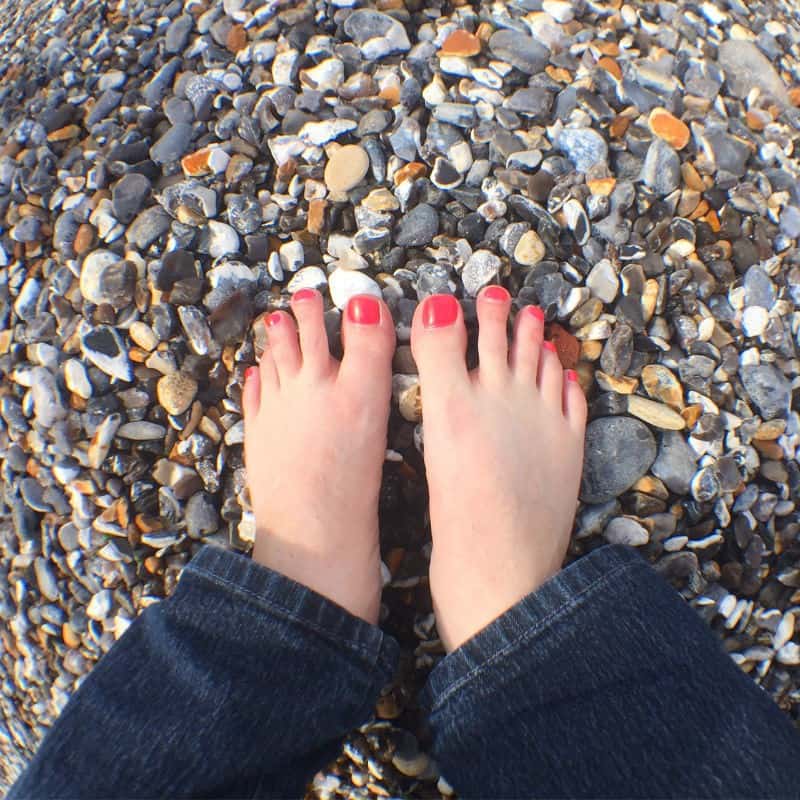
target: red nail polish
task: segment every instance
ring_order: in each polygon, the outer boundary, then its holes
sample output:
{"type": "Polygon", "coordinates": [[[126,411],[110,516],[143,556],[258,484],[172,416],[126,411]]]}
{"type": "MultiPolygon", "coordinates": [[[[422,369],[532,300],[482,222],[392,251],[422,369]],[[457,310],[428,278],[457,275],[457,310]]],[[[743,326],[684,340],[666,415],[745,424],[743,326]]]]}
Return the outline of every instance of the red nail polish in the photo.
{"type": "Polygon", "coordinates": [[[282,318],[281,314],[276,312],[271,314],[266,318],[266,322],[265,324],[269,327],[273,327],[281,323],[282,318]]]}
{"type": "Polygon", "coordinates": [[[543,310],[537,306],[529,305],[524,308],[523,311],[524,313],[528,314],[538,321],[543,323],[545,316],[543,310]]]}
{"type": "Polygon", "coordinates": [[[377,325],[380,321],[380,304],[376,297],[369,295],[359,295],[350,299],[347,306],[347,315],[350,322],[365,325],[377,325]]]}
{"type": "Polygon", "coordinates": [[[498,285],[494,285],[486,288],[483,292],[483,296],[490,300],[504,302],[511,298],[508,292],[504,287],[498,285]]]}
{"type": "Polygon", "coordinates": [[[251,366],[246,369],[245,374],[245,381],[251,380],[257,372],[258,368],[254,366],[251,366]]]}
{"type": "Polygon", "coordinates": [[[423,324],[425,328],[446,327],[454,324],[457,318],[459,309],[458,301],[451,295],[438,294],[429,296],[424,302],[423,315],[423,324]]]}
{"type": "Polygon", "coordinates": [[[298,301],[302,301],[306,300],[313,299],[317,294],[316,290],[309,288],[303,288],[293,293],[292,300],[298,301]]]}
{"type": "Polygon", "coordinates": [[[576,371],[569,368],[566,372],[566,380],[574,382],[578,382],[578,376],[576,371]]]}
{"type": "Polygon", "coordinates": [[[543,347],[549,351],[553,353],[557,353],[556,346],[550,341],[544,341],[543,343],[543,347]]]}

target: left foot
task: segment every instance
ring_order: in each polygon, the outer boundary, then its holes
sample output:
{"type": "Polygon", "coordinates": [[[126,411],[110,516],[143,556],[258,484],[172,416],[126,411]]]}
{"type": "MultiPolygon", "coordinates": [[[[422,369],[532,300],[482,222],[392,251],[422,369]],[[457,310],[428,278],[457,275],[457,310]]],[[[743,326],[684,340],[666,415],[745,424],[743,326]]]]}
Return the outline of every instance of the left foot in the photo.
{"type": "Polygon", "coordinates": [[[258,367],[248,371],[244,387],[245,455],[251,499],[257,528],[253,559],[312,589],[372,624],[377,623],[380,605],[381,579],[378,527],[378,502],[386,444],[391,388],[391,362],[395,344],[394,324],[387,306],[378,298],[364,295],[351,299],[342,317],[344,355],[341,364],[330,355],[323,319],[323,299],[317,291],[303,288],[292,297],[292,310],[297,321],[284,311],[273,312],[266,320],[268,346],[258,367]]]}

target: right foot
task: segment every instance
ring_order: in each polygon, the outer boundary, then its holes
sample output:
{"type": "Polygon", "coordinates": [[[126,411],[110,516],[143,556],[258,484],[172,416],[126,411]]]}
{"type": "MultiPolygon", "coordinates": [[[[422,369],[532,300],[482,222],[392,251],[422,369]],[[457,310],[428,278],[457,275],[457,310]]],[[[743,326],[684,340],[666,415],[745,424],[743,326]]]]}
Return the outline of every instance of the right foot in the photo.
{"type": "Polygon", "coordinates": [[[503,287],[494,286],[484,289],[477,300],[479,367],[469,373],[464,362],[467,337],[460,303],[449,294],[426,297],[414,316],[411,342],[422,388],[425,439],[424,452],[429,489],[433,546],[430,569],[431,588],[439,633],[447,651],[451,652],[559,571],[568,547],[579,488],[587,407],[574,371],[564,373],[553,346],[543,342],[543,314],[530,305],[517,314],[512,347],[508,348],[507,321],[512,299],[503,287]]]}

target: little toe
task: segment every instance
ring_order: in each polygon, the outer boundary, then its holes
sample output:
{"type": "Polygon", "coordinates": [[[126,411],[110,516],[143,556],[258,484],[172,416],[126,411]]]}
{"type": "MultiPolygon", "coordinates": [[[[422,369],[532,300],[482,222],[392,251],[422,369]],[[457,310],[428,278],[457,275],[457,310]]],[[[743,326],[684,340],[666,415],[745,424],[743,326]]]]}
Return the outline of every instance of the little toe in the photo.
{"type": "Polygon", "coordinates": [[[585,396],[579,382],[577,373],[573,370],[566,370],[564,377],[563,409],[569,425],[576,433],[583,435],[586,426],[587,412],[587,404],[585,396]]]}
{"type": "Polygon", "coordinates": [[[296,325],[291,316],[282,311],[275,311],[266,318],[267,336],[270,351],[272,355],[280,382],[295,376],[301,364],[301,358],[296,325]]]}
{"type": "Polygon", "coordinates": [[[344,353],[338,375],[338,381],[360,386],[372,384],[385,387],[387,394],[390,389],[391,379],[391,364],[396,341],[396,335],[391,313],[383,300],[371,295],[357,295],[349,300],[343,317],[342,336],[344,347],[344,353]]]}
{"type": "Polygon", "coordinates": [[[253,366],[246,368],[242,390],[242,405],[243,415],[246,422],[250,419],[257,413],[259,409],[261,390],[261,382],[258,367],[253,366]]]}
{"type": "Polygon", "coordinates": [[[516,317],[514,334],[511,349],[510,362],[513,373],[518,379],[531,384],[536,384],[538,380],[538,372],[544,332],[544,313],[538,306],[528,305],[521,309],[516,317]]]}
{"type": "Polygon", "coordinates": [[[562,412],[563,406],[563,370],[555,346],[552,342],[546,341],[542,345],[539,367],[538,382],[539,390],[546,404],[555,411],[562,412]]]}
{"type": "Polygon", "coordinates": [[[331,368],[331,357],[329,352],[328,341],[324,323],[322,295],[314,289],[305,288],[296,292],[291,299],[292,310],[297,321],[298,325],[303,370],[314,376],[325,376],[331,368]]]}
{"type": "Polygon", "coordinates": [[[511,301],[510,295],[504,287],[495,285],[484,288],[477,299],[477,313],[479,324],[478,349],[479,363],[479,373],[481,380],[495,383],[505,381],[509,376],[508,358],[508,345],[507,324],[511,301]]]}
{"type": "Polygon", "coordinates": [[[418,366],[424,394],[426,385],[430,386],[441,382],[466,381],[468,376],[465,358],[467,339],[462,310],[459,302],[453,295],[438,294],[426,297],[417,308],[412,322],[411,343],[413,357],[418,366]]]}

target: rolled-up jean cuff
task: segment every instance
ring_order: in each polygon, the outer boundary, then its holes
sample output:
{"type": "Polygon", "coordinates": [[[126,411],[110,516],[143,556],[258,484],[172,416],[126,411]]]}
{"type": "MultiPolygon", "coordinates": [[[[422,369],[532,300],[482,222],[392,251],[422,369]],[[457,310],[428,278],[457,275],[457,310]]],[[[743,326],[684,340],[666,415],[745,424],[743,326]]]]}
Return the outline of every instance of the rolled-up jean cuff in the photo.
{"type": "Polygon", "coordinates": [[[545,634],[548,627],[566,614],[575,612],[595,595],[609,586],[609,582],[621,572],[631,570],[649,570],[647,563],[632,549],[618,545],[608,545],[597,549],[567,566],[535,591],[525,597],[458,648],[443,658],[431,673],[422,694],[422,704],[434,711],[454,694],[488,670],[494,669],[505,659],[522,647],[530,647],[532,640],[545,634]]]}
{"type": "Polygon", "coordinates": [[[213,546],[204,546],[194,557],[182,573],[179,586],[185,582],[204,581],[212,583],[220,590],[234,594],[265,612],[289,622],[324,639],[355,656],[371,669],[376,668],[390,674],[394,671],[399,657],[399,644],[375,626],[355,616],[340,606],[309,588],[285,576],[242,555],[213,546]]]}

